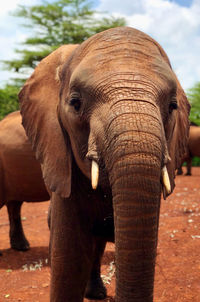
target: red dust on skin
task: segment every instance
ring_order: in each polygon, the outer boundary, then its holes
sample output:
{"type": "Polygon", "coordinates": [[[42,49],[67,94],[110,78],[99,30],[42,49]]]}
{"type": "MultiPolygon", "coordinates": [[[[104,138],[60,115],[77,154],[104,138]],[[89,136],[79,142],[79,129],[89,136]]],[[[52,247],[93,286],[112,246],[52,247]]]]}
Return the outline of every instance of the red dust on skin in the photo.
{"type": "MultiPolygon", "coordinates": [[[[200,259],[199,255],[200,245],[200,168],[193,168],[192,172],[193,176],[176,176],[176,187],[174,193],[166,200],[161,202],[161,209],[158,248],[158,254],[156,262],[155,289],[154,302],[200,302],[200,259]]],[[[48,262],[48,251],[49,231],[47,225],[47,218],[48,202],[42,203],[24,203],[22,210],[23,223],[25,232],[30,241],[31,249],[27,252],[18,252],[10,249],[8,233],[9,225],[5,206],[0,213],[0,250],[4,253],[0,258],[0,301],[3,302],[49,302],[50,269],[48,262]]],[[[108,298],[103,301],[110,302],[114,301],[115,281],[114,267],[111,262],[114,261],[114,244],[108,243],[102,265],[102,274],[107,282],[108,298]]],[[[84,302],[88,302],[92,300],[85,299],[84,302]]]]}

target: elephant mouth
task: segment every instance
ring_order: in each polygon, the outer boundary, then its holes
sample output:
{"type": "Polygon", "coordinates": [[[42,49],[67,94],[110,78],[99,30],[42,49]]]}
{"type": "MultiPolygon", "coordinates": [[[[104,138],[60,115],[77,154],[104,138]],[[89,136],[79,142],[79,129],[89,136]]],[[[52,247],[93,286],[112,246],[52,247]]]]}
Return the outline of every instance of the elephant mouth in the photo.
{"type": "MultiPolygon", "coordinates": [[[[95,141],[94,135],[91,135],[90,140],[88,151],[86,155],[86,159],[90,161],[91,165],[90,176],[91,182],[91,186],[95,191],[97,187],[100,183],[100,185],[109,186],[109,179],[108,174],[106,170],[106,166],[101,153],[97,146],[96,139],[95,141]]],[[[164,161],[164,164],[161,169],[161,182],[163,194],[164,199],[166,199],[166,196],[170,194],[172,190],[171,191],[171,186],[166,164],[169,160],[169,156],[167,156],[167,161],[164,161]]],[[[165,156],[163,157],[166,157],[166,153],[165,156]]]]}
{"type": "Polygon", "coordinates": [[[103,220],[99,221],[96,221],[93,226],[92,232],[94,235],[94,236],[106,238],[105,239],[110,242],[114,242],[114,220],[113,213],[109,214],[111,215],[106,216],[103,220]]]}
{"type": "MultiPolygon", "coordinates": [[[[97,187],[99,182],[99,178],[100,170],[103,171],[105,171],[105,164],[104,164],[100,166],[97,160],[92,159],[91,166],[91,184],[93,189],[95,190],[97,187]],[[101,166],[101,170],[100,168],[101,166]]],[[[161,172],[161,180],[163,195],[164,199],[166,199],[166,196],[170,194],[171,192],[171,186],[169,177],[166,165],[164,165],[161,172]]]]}

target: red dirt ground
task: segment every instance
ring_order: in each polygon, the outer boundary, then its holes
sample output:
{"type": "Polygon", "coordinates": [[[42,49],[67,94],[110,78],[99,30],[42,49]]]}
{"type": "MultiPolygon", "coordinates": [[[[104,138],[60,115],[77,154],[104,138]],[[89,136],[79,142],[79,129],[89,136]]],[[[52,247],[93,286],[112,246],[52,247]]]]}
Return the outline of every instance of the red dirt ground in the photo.
{"type": "MultiPolygon", "coordinates": [[[[166,201],[162,200],[160,222],[158,251],[155,282],[155,302],[200,302],[200,258],[199,254],[200,246],[200,168],[193,168],[192,172],[194,176],[178,176],[176,179],[176,188],[174,193],[166,201]]],[[[21,301],[26,302],[49,302],[50,269],[48,265],[48,247],[49,233],[46,221],[48,202],[43,203],[25,204],[24,203],[22,213],[24,229],[31,246],[30,252],[17,252],[10,249],[8,235],[8,220],[5,206],[0,213],[0,250],[4,253],[0,258],[0,302],[9,301],[17,302],[21,301]]],[[[111,264],[114,259],[114,244],[108,244],[104,257],[102,267],[102,273],[107,281],[108,297],[105,301],[113,301],[115,286],[115,280],[114,269],[111,264]]],[[[89,301],[85,299],[84,302],[89,301]]]]}

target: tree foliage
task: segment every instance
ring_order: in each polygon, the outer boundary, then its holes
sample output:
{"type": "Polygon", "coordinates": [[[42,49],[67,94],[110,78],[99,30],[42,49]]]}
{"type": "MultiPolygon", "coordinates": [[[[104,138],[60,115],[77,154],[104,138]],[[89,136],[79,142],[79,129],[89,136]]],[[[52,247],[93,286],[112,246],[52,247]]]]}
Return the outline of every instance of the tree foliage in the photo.
{"type": "Polygon", "coordinates": [[[92,9],[92,3],[88,2],[88,0],[58,0],[54,1],[42,1],[42,5],[26,6],[20,5],[14,15],[24,20],[23,26],[30,30],[30,37],[26,38],[23,44],[24,48],[15,50],[19,55],[19,59],[4,62],[8,69],[20,72],[26,72],[26,70],[30,71],[30,68],[35,68],[38,62],[54,50],[63,44],[74,44],[81,43],[92,35],[112,27],[123,26],[125,25],[125,21],[123,18],[105,17],[102,14],[98,13],[92,9]]]}
{"type": "Polygon", "coordinates": [[[0,119],[8,113],[17,109],[18,108],[17,95],[20,86],[22,86],[24,82],[38,63],[40,61],[55,49],[64,44],[76,44],[82,42],[94,34],[110,28],[125,25],[125,20],[122,18],[115,18],[111,16],[105,17],[104,15],[93,10],[93,5],[87,0],[51,0],[47,1],[41,0],[41,4],[30,6],[19,5],[17,10],[12,14],[24,21],[23,22],[22,26],[28,29],[28,36],[23,43],[21,47],[15,50],[19,58],[4,62],[5,69],[15,71],[17,76],[8,84],[4,88],[0,89],[0,119]]]}
{"type": "MultiPolygon", "coordinates": [[[[190,118],[191,124],[200,126],[200,82],[197,82],[192,88],[188,90],[187,95],[191,105],[190,118]]],[[[194,157],[192,161],[192,166],[200,166],[200,158],[198,157],[194,157]]]]}
{"type": "Polygon", "coordinates": [[[200,82],[197,82],[190,90],[189,88],[188,95],[187,93],[191,105],[190,118],[191,122],[192,122],[200,126],[200,82]]]}
{"type": "Polygon", "coordinates": [[[10,85],[6,85],[4,88],[0,89],[0,120],[6,115],[11,112],[18,110],[19,106],[18,104],[17,95],[19,91],[19,87],[14,86],[10,85]]]}

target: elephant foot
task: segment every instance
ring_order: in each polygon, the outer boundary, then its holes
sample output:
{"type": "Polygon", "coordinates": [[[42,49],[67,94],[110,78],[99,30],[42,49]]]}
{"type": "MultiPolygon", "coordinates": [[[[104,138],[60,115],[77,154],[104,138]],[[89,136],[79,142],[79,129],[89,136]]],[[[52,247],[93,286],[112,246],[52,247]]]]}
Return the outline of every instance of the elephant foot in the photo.
{"type": "Polygon", "coordinates": [[[24,238],[22,239],[18,239],[14,238],[16,239],[11,239],[10,244],[11,244],[11,248],[15,250],[22,251],[26,251],[30,249],[30,245],[28,241],[26,241],[28,240],[24,238]]]}
{"type": "Polygon", "coordinates": [[[86,290],[85,295],[86,298],[92,300],[101,300],[105,299],[107,295],[107,291],[106,288],[103,283],[102,279],[100,277],[98,278],[89,280],[87,286],[86,290]]]}

